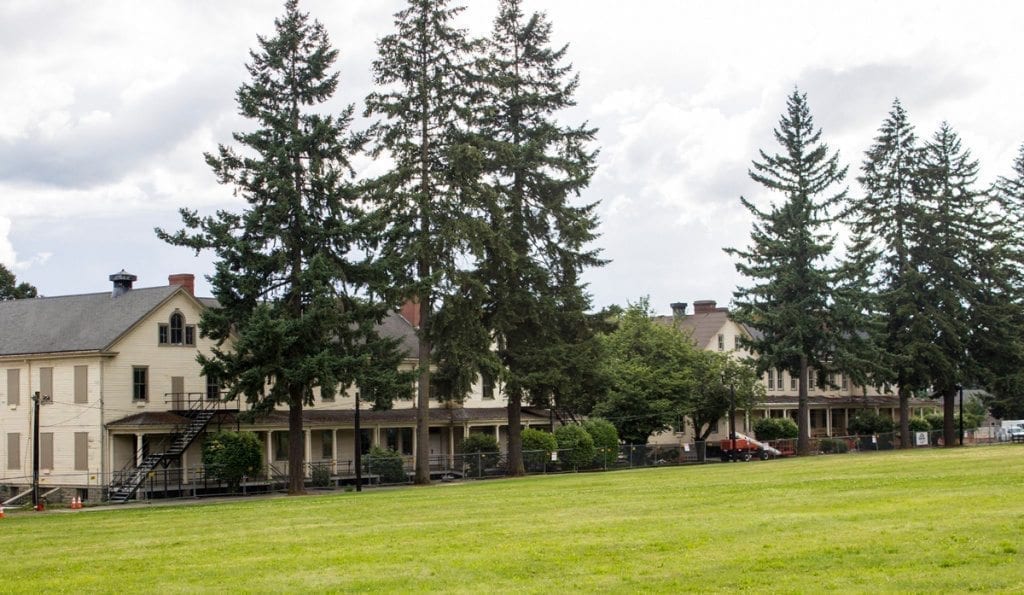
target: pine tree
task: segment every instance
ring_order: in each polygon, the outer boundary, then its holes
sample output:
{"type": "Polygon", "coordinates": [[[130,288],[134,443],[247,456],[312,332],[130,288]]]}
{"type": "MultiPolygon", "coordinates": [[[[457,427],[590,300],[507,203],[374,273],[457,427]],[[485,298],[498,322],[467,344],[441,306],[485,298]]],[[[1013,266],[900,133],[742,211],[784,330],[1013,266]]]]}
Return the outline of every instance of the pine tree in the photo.
{"type": "Polygon", "coordinates": [[[1013,165],[1013,177],[999,177],[988,196],[992,197],[981,226],[986,232],[984,250],[974,250],[972,265],[978,279],[971,302],[969,327],[971,332],[970,353],[976,364],[976,374],[986,390],[985,402],[997,417],[1024,415],[1024,384],[1024,231],[1024,145],[1013,165]]]}
{"type": "Polygon", "coordinates": [[[912,334],[921,326],[913,324],[922,274],[911,263],[913,231],[922,219],[917,200],[917,190],[922,150],[905,110],[897,98],[882,124],[873,144],[866,152],[858,180],[864,191],[863,197],[850,198],[845,216],[854,235],[848,253],[851,269],[863,271],[866,286],[876,298],[870,308],[882,321],[875,340],[884,349],[885,363],[892,373],[886,375],[855,379],[858,383],[871,382],[879,386],[883,382],[896,382],[899,393],[901,445],[911,446],[909,400],[914,391],[928,388],[928,376],[924,361],[914,355],[931,336],[912,334]]]}
{"type": "Polygon", "coordinates": [[[944,441],[947,447],[956,444],[954,403],[958,388],[971,380],[975,362],[970,358],[970,308],[977,290],[978,277],[973,265],[988,248],[984,223],[985,197],[974,188],[979,165],[962,146],[960,139],[947,123],[943,123],[930,141],[925,144],[919,176],[918,203],[921,209],[920,224],[915,227],[911,241],[914,247],[910,258],[921,275],[917,289],[918,307],[911,322],[916,336],[930,336],[930,343],[912,354],[926,366],[931,388],[944,399],[944,441]]]}
{"type": "Polygon", "coordinates": [[[602,264],[595,250],[586,247],[596,234],[595,204],[573,205],[573,201],[590,182],[597,153],[588,148],[596,131],[586,126],[563,126],[556,118],[557,113],[573,105],[578,79],[564,62],[568,46],[552,49],[550,39],[551,24],[543,13],[523,14],[520,0],[501,0],[486,58],[481,67],[481,99],[478,109],[478,135],[485,159],[489,230],[481,274],[488,291],[486,322],[494,334],[508,406],[508,473],[516,475],[524,473],[521,451],[521,406],[525,400],[552,408],[558,395],[566,396],[567,380],[561,373],[570,368],[596,369],[596,361],[575,361],[594,354],[595,341],[584,315],[591,303],[578,278],[584,268],[602,264]]]}
{"type": "Polygon", "coordinates": [[[326,398],[357,384],[381,406],[408,391],[408,380],[396,372],[402,359],[393,342],[377,336],[376,326],[387,312],[385,304],[366,298],[381,289],[373,286],[388,275],[381,265],[361,257],[379,232],[375,219],[360,207],[362,197],[351,179],[350,157],[361,149],[364,139],[347,131],[354,111],[351,105],[335,118],[313,111],[335,93],[339,76],[330,69],[337,55],[322,25],[297,10],[297,0],[289,0],[271,38],[259,37],[259,51],[250,51],[249,81],[241,86],[236,96],[241,114],[254,123],[254,130],[232,135],[245,151],[221,145],[217,154],[205,155],[220,183],[232,185],[247,205],[242,214],[220,211],[215,216],[199,217],[195,211],[181,209],[186,229],[173,234],[157,229],[158,236],[172,244],[214,251],[218,258],[210,284],[220,307],[204,310],[199,329],[218,342],[211,357],[199,357],[205,373],[227,386],[227,400],[246,397],[257,414],[287,404],[289,423],[289,494],[304,492],[304,455],[303,408],[314,403],[315,388],[326,398]]]}
{"type": "Polygon", "coordinates": [[[808,367],[814,367],[822,383],[838,358],[838,353],[857,331],[857,322],[840,318],[836,306],[837,271],[824,262],[832,251],[835,238],[827,233],[829,222],[828,208],[845,198],[845,189],[830,194],[831,189],[844,179],[847,168],[839,166],[838,154],[830,154],[814,124],[807,105],[806,95],[794,90],[787,100],[787,109],[773,133],[783,152],[772,155],[760,150],[761,161],[754,161],[749,176],[767,189],[782,194],[782,203],[763,211],[742,196],[741,200],[755,218],[749,249],[728,248],[726,252],[740,258],[737,270],[755,283],[735,290],[735,320],[759,331],[758,336],[747,343],[756,354],[759,374],[768,369],[785,369],[799,379],[798,455],[809,454],[808,367]]]}
{"type": "Polygon", "coordinates": [[[408,7],[395,14],[395,32],[378,40],[378,57],[372,65],[376,84],[382,88],[368,97],[366,115],[383,118],[375,127],[375,154],[389,156],[394,165],[378,182],[377,207],[388,223],[380,253],[397,270],[405,271],[395,290],[405,297],[417,300],[419,306],[416,483],[429,483],[429,403],[432,386],[432,354],[449,382],[445,388],[452,390],[466,386],[464,367],[484,335],[480,314],[467,316],[461,325],[445,324],[435,326],[434,316],[437,306],[447,303],[449,321],[483,298],[465,263],[478,248],[481,231],[478,187],[480,159],[468,137],[469,106],[472,89],[471,64],[477,48],[453,22],[463,8],[450,8],[448,0],[409,0],[408,7]],[[457,342],[469,339],[471,346],[457,342]]]}

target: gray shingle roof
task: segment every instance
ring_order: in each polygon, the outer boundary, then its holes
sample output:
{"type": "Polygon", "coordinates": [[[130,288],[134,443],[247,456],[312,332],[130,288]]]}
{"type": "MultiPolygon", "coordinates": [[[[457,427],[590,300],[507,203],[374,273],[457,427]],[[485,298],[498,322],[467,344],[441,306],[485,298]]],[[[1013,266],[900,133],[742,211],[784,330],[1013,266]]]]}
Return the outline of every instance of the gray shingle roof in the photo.
{"type": "Polygon", "coordinates": [[[113,341],[180,288],[176,286],[133,289],[115,299],[110,292],[67,296],[0,301],[0,355],[89,351],[101,350],[110,346],[113,341]]]}
{"type": "MultiPolygon", "coordinates": [[[[110,292],[6,301],[0,301],[0,356],[42,353],[57,353],[101,350],[109,347],[112,342],[180,288],[175,285],[133,289],[114,299],[110,292]]],[[[392,313],[383,320],[379,330],[382,335],[400,340],[399,350],[406,352],[406,357],[417,358],[418,344],[413,326],[398,313],[392,313]]],[[[199,298],[200,303],[208,307],[218,307],[218,302],[213,298],[199,298]]]]}

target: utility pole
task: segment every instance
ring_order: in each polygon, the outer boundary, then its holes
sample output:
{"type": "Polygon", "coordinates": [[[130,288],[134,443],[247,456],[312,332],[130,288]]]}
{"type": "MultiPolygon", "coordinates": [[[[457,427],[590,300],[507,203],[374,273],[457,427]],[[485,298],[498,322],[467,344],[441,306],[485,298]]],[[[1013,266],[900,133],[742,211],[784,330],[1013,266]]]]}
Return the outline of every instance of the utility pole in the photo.
{"type": "Polygon", "coordinates": [[[33,403],[33,472],[32,495],[33,505],[36,510],[41,510],[41,504],[39,495],[40,443],[40,424],[39,420],[40,414],[40,392],[36,391],[32,397],[33,403]]]}

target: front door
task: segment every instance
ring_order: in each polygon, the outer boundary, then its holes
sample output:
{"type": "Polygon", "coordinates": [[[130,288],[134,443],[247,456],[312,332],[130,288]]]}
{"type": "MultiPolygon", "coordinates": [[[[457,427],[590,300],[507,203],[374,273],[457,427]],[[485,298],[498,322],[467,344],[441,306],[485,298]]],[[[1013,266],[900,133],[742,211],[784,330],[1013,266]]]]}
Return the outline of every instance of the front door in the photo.
{"type": "Polygon", "coordinates": [[[176,377],[171,377],[172,409],[175,410],[187,410],[188,408],[186,402],[184,390],[184,377],[174,376],[176,377]]]}

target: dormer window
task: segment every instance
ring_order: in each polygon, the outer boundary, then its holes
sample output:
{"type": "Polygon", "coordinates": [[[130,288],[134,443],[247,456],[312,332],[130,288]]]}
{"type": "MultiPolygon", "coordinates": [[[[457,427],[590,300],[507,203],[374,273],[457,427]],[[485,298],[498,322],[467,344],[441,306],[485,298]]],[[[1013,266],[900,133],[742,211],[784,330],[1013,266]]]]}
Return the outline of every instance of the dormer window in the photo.
{"type": "Polygon", "coordinates": [[[183,314],[179,311],[175,311],[171,315],[167,324],[160,324],[158,328],[158,342],[162,345],[195,345],[195,325],[187,325],[183,314]]]}

